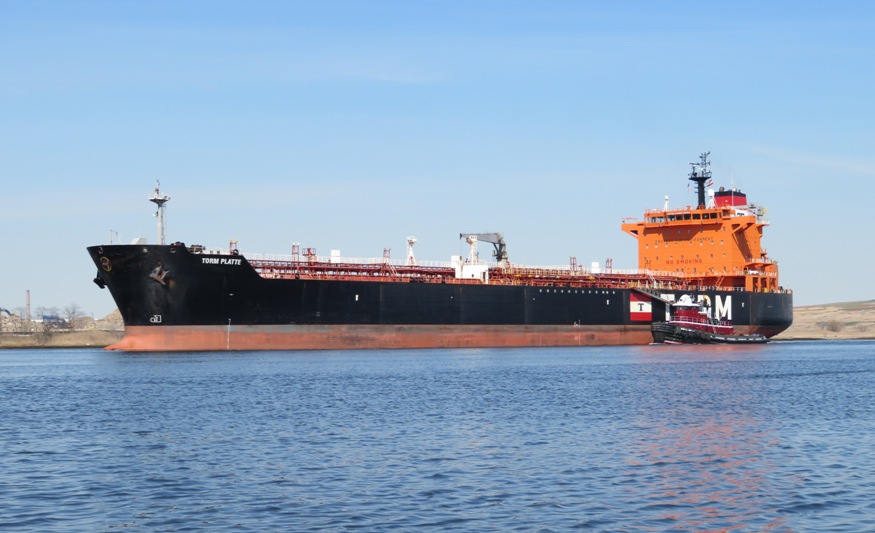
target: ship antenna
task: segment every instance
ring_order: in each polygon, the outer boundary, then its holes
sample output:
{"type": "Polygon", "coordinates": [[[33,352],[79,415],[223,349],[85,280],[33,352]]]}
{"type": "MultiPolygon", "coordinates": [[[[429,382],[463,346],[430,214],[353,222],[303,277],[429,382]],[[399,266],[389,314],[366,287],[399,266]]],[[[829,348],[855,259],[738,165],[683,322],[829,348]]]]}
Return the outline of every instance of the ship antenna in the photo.
{"type": "Polygon", "coordinates": [[[700,154],[700,163],[689,163],[692,167],[689,180],[695,182],[697,187],[698,204],[698,208],[705,208],[705,184],[711,177],[711,173],[708,169],[710,163],[707,159],[711,152],[704,152],[700,154]]]}
{"type": "Polygon", "coordinates": [[[170,200],[170,196],[164,195],[165,196],[160,195],[160,181],[156,181],[156,185],[154,190],[154,194],[149,200],[157,205],[158,209],[155,215],[157,218],[157,239],[159,245],[165,245],[165,237],[164,216],[165,204],[170,200]]]}

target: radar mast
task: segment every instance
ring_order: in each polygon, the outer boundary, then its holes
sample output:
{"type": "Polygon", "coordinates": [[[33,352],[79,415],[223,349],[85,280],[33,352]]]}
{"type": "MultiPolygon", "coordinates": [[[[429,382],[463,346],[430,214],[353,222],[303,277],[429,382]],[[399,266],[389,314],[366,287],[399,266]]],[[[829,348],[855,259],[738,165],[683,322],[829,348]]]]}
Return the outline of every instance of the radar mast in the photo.
{"type": "Polygon", "coordinates": [[[697,208],[701,209],[706,207],[705,196],[705,184],[711,177],[711,173],[708,169],[710,163],[707,159],[711,152],[704,152],[700,154],[700,163],[690,163],[692,169],[688,179],[695,182],[697,187],[698,204],[697,208]]]}
{"type": "Polygon", "coordinates": [[[156,185],[154,189],[154,194],[149,200],[157,205],[157,211],[155,215],[157,218],[157,244],[161,245],[165,245],[165,233],[164,218],[165,204],[170,200],[170,196],[165,195],[161,195],[159,190],[160,186],[160,181],[156,181],[156,185]]]}

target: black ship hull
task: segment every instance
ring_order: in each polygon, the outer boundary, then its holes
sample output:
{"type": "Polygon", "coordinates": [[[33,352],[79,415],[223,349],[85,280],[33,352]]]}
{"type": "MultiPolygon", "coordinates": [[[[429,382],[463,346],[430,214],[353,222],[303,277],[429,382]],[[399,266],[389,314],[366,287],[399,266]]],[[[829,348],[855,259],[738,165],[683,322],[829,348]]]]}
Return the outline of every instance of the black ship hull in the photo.
{"type": "Polygon", "coordinates": [[[729,314],[739,332],[774,336],[792,323],[792,294],[705,290],[675,290],[643,291],[627,287],[601,287],[579,288],[545,285],[430,282],[422,279],[372,278],[365,280],[302,278],[270,279],[258,273],[242,255],[193,253],[183,245],[108,245],[87,248],[98,270],[95,282],[109,289],[121,313],[127,331],[124,340],[110,348],[133,350],[202,350],[467,347],[649,344],[652,322],[666,319],[666,302],[684,293],[711,300],[722,313],[729,314]]]}

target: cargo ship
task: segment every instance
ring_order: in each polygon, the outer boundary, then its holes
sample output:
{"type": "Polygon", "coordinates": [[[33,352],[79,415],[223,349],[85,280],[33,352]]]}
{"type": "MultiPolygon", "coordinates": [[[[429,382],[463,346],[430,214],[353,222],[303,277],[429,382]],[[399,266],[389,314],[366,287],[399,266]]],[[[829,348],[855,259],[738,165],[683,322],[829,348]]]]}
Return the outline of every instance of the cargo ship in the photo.
{"type": "Polygon", "coordinates": [[[672,303],[686,295],[712,309],[715,319],[731,320],[737,333],[774,336],[792,324],[792,292],[779,284],[778,265],[761,246],[766,211],[735,188],[714,190],[706,152],[688,174],[696,189],[698,205],[677,209],[663,208],[645,210],[642,220],[624,220],[620,229],[638,241],[638,269],[614,271],[612,263],[582,267],[573,258],[563,267],[524,266],[511,262],[502,233],[460,233],[469,246],[468,256],[452,256],[448,262],[420,262],[413,256],[414,237],[409,237],[407,258],[349,259],[334,251],[328,256],[318,256],[314,249],[293,245],[289,256],[242,253],[233,241],[222,251],[180,242],[164,244],[163,212],[169,197],[161,195],[157,186],[152,200],[158,207],[158,244],[133,243],[91,246],[86,249],[97,268],[96,285],[109,290],[124,320],[125,337],[108,349],[152,351],[503,347],[650,344],[652,323],[666,320],[672,303]],[[493,261],[480,260],[478,246],[482,242],[493,246],[493,261]]]}

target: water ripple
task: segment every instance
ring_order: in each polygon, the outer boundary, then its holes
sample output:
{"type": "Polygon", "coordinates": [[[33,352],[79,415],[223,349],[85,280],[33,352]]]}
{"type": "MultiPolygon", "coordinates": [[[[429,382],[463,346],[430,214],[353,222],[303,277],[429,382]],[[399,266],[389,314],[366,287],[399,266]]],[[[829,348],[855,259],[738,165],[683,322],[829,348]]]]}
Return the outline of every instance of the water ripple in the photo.
{"type": "Polygon", "coordinates": [[[0,473],[0,531],[338,531],[342,530],[734,532],[875,531],[875,389],[870,385],[875,366],[875,343],[774,343],[756,351],[667,350],[662,347],[506,350],[440,350],[372,352],[163,354],[118,354],[92,350],[0,351],[0,473]]]}

